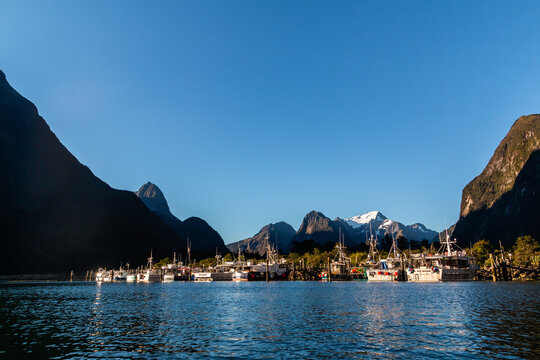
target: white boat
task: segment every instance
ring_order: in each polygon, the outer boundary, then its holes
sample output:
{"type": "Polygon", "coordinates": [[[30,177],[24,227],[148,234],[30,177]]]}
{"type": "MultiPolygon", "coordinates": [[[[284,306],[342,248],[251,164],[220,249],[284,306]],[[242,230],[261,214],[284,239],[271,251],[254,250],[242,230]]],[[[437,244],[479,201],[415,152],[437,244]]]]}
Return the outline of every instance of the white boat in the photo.
{"type": "MultiPolygon", "coordinates": [[[[289,266],[284,260],[271,260],[273,261],[268,263],[268,276],[269,280],[286,280],[290,271],[289,266]]],[[[249,281],[261,281],[266,279],[266,275],[267,267],[266,263],[260,263],[252,266],[251,267],[248,278],[249,281]]]]}
{"type": "Polygon", "coordinates": [[[248,281],[249,279],[252,263],[250,262],[246,262],[244,258],[241,257],[241,254],[239,250],[239,257],[237,258],[241,259],[235,264],[234,269],[232,272],[232,281],[240,282],[243,281],[248,281]]]}
{"type": "Polygon", "coordinates": [[[377,238],[370,235],[370,255],[369,257],[372,261],[372,265],[366,272],[367,279],[371,282],[382,282],[405,281],[407,280],[407,276],[404,270],[404,263],[405,259],[404,255],[397,246],[394,236],[392,236],[393,242],[386,259],[381,259],[377,262],[374,262],[376,252],[377,238]]]}
{"type": "Polygon", "coordinates": [[[112,280],[115,282],[121,282],[126,281],[128,273],[128,270],[124,269],[121,266],[119,270],[117,270],[113,271],[113,276],[112,280]]]}
{"type": "Polygon", "coordinates": [[[130,273],[126,275],[126,281],[127,283],[131,283],[136,282],[137,278],[136,274],[132,273],[130,273]]]}
{"type": "Polygon", "coordinates": [[[249,268],[244,268],[246,269],[237,269],[233,271],[232,277],[232,281],[236,281],[239,282],[244,281],[248,281],[250,271],[249,268]]]}
{"type": "Polygon", "coordinates": [[[117,282],[126,281],[126,278],[128,274],[128,270],[124,270],[121,266],[119,270],[108,270],[100,268],[96,274],[96,281],[99,282],[117,282]]]}
{"type": "Polygon", "coordinates": [[[330,279],[328,276],[328,272],[326,271],[321,273],[319,276],[322,280],[329,280],[333,281],[340,280],[352,280],[351,271],[351,263],[350,258],[346,256],[345,250],[346,248],[344,244],[345,242],[345,237],[343,233],[341,233],[341,226],[339,229],[339,236],[338,243],[336,243],[335,248],[337,250],[336,254],[334,258],[330,263],[330,279]]]}
{"type": "Polygon", "coordinates": [[[382,258],[378,264],[379,268],[374,267],[366,271],[368,281],[373,282],[381,282],[402,281],[407,281],[406,275],[403,270],[401,270],[399,266],[394,266],[386,260],[382,258]]]}
{"type": "Polygon", "coordinates": [[[478,269],[475,258],[467,256],[466,252],[458,247],[455,240],[451,241],[447,232],[446,240],[436,254],[432,255],[419,254],[412,257],[412,263],[406,271],[408,281],[421,282],[460,281],[472,281],[478,269]]]}
{"type": "Polygon", "coordinates": [[[232,262],[228,263],[224,263],[214,267],[208,271],[202,272],[198,272],[194,274],[194,281],[200,282],[217,281],[231,281],[233,274],[233,268],[232,270],[233,263],[232,262]]]}
{"type": "Polygon", "coordinates": [[[105,269],[99,268],[95,278],[96,282],[104,282],[105,275],[106,271],[105,269]]]}
{"type": "Polygon", "coordinates": [[[161,277],[159,271],[151,269],[147,269],[142,273],[138,275],[140,275],[139,280],[139,282],[150,283],[159,282],[161,281],[161,277]]]}
{"type": "Polygon", "coordinates": [[[151,254],[148,260],[147,268],[145,270],[138,274],[137,281],[147,283],[160,282],[161,278],[160,271],[153,269],[153,261],[152,252],[151,250],[151,254]]]}
{"type": "Polygon", "coordinates": [[[163,276],[162,282],[174,282],[175,276],[173,273],[164,273],[163,276]]]}
{"type": "MultiPolygon", "coordinates": [[[[275,247],[271,247],[267,239],[267,250],[266,255],[267,257],[266,262],[259,263],[251,266],[250,272],[248,278],[249,281],[261,281],[266,280],[266,274],[268,270],[268,280],[286,280],[290,272],[289,265],[284,259],[280,258],[278,253],[275,247]]],[[[277,238],[276,241],[277,244],[277,238]]]]}
{"type": "Polygon", "coordinates": [[[210,282],[214,281],[212,277],[211,272],[195,272],[194,275],[194,281],[197,282],[210,282]]]}
{"type": "Polygon", "coordinates": [[[108,271],[108,270],[100,268],[96,274],[96,281],[99,282],[112,282],[113,280],[113,270],[108,271]]]}
{"type": "Polygon", "coordinates": [[[174,253],[173,262],[165,265],[162,269],[163,275],[162,282],[184,281],[188,280],[189,274],[189,267],[184,266],[182,262],[176,260],[176,253],[174,253]]]}

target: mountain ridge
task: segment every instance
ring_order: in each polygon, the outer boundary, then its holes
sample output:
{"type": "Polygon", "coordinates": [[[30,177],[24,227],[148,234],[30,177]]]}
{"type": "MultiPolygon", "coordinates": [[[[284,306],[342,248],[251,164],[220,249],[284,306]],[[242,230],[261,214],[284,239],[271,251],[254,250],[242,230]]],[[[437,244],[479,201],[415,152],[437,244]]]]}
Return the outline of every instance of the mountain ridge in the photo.
{"type": "Polygon", "coordinates": [[[358,232],[362,232],[364,238],[370,233],[379,237],[390,236],[398,237],[402,236],[410,240],[418,241],[425,240],[432,241],[438,232],[427,228],[426,226],[419,222],[409,225],[405,225],[402,223],[388,218],[378,210],[374,210],[366,213],[343,219],[337,217],[336,220],[349,225],[358,232]]]}
{"type": "Polygon", "coordinates": [[[0,274],[12,274],[77,271],[84,271],[99,266],[116,267],[121,263],[143,264],[152,247],[156,257],[164,257],[185,246],[185,242],[169,228],[130,191],[114,189],[93,174],[89,168],[78,161],[60,141],[40,115],[36,106],[10,86],[4,73],[0,70],[0,169],[10,176],[0,176],[0,187],[11,190],[0,192],[0,223],[1,241],[5,255],[0,263],[0,274]],[[20,259],[33,259],[26,262],[20,259]]]}
{"type": "Polygon", "coordinates": [[[464,187],[462,194],[462,200],[460,208],[460,216],[453,233],[453,237],[463,244],[467,245],[482,239],[489,240],[493,245],[498,247],[499,240],[507,248],[512,246],[518,236],[529,235],[538,238],[540,234],[540,114],[532,114],[518,118],[497,147],[483,171],[464,187]]]}
{"type": "Polygon", "coordinates": [[[266,247],[268,243],[271,247],[275,245],[277,249],[284,252],[288,249],[292,238],[296,232],[292,226],[285,222],[281,221],[281,222],[267,224],[260,229],[259,232],[252,237],[228,244],[227,247],[232,253],[237,253],[238,251],[252,253],[257,253],[261,256],[266,253],[266,247]]]}
{"type": "MultiPolygon", "coordinates": [[[[193,256],[203,258],[215,256],[216,248],[223,254],[228,252],[228,248],[225,245],[221,235],[204,220],[197,217],[191,217],[183,221],[179,219],[171,213],[166,199],[163,193],[159,187],[151,182],[147,182],[140,187],[135,193],[149,209],[158,215],[162,220],[166,224],[179,236],[184,239],[189,239],[193,256]]],[[[186,254],[187,250],[185,247],[180,253],[186,254]]]]}

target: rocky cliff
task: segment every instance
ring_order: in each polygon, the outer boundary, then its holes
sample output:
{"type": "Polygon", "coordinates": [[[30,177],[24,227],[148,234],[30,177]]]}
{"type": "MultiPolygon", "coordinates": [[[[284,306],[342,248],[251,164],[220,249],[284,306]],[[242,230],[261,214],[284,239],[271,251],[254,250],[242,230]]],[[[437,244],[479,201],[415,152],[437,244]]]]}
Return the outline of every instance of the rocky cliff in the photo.
{"type": "Polygon", "coordinates": [[[539,163],[540,149],[540,115],[535,114],[518,118],[499,145],[482,173],[469,183],[463,190],[460,217],[453,234],[461,243],[466,244],[482,239],[490,240],[496,246],[500,239],[506,247],[511,246],[517,237],[523,235],[531,235],[537,238],[540,234],[540,167],[539,163]]]}

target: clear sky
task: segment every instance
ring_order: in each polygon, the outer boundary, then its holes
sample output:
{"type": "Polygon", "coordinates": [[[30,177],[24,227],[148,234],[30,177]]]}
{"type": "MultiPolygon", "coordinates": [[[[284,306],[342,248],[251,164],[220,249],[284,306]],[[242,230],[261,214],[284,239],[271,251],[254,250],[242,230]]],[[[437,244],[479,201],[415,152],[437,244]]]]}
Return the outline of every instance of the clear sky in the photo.
{"type": "Polygon", "coordinates": [[[458,220],[462,188],[482,171],[500,141],[518,116],[540,112],[540,1],[167,1],[19,1],[0,1],[0,65],[13,87],[33,102],[64,145],[98,176],[115,188],[136,190],[147,181],[155,182],[164,192],[173,213],[182,219],[192,216],[204,217],[229,243],[253,235],[266,223],[284,220],[297,229],[304,215],[315,208],[331,218],[351,216],[377,209],[390,218],[408,224],[418,221],[438,231],[458,220]]]}

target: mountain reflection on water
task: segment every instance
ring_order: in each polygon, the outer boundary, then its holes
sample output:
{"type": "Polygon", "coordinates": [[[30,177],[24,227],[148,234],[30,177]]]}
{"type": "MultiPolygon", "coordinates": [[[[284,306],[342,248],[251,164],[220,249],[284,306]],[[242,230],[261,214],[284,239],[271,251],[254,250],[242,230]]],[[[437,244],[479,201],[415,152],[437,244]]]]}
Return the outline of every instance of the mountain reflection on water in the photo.
{"type": "Polygon", "coordinates": [[[540,283],[496,283],[484,282],[439,284],[340,282],[327,283],[305,282],[245,283],[203,283],[125,284],[66,283],[0,284],[0,358],[168,358],[311,358],[540,358],[540,283]]]}

